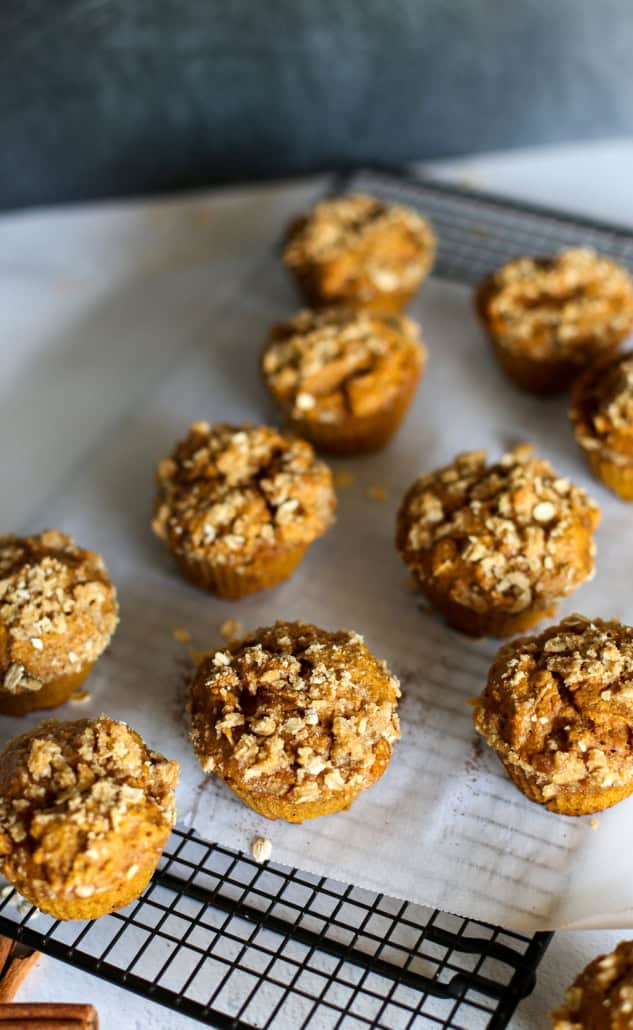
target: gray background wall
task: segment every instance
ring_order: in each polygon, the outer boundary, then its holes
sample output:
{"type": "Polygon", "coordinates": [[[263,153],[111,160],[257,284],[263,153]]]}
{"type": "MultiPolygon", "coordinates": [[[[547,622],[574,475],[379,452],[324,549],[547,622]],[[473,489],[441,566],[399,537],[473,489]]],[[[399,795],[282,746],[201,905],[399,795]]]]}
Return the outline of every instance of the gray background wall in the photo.
{"type": "Polygon", "coordinates": [[[242,180],[369,162],[386,163],[539,142],[633,132],[633,1],[627,0],[6,0],[0,6],[0,207],[11,207],[62,200],[176,189],[219,181],[242,180]]]}

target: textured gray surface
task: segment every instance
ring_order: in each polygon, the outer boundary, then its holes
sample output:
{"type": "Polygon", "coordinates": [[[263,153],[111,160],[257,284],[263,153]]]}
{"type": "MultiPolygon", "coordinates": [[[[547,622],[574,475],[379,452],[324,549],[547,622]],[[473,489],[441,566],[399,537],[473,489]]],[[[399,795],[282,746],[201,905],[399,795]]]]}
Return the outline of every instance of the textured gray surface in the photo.
{"type": "Polygon", "coordinates": [[[2,133],[0,207],[153,191],[368,162],[389,163],[554,140],[633,132],[633,79],[630,74],[633,14],[629,0],[523,0],[521,4],[498,0],[260,0],[36,0],[6,0],[0,7],[0,129],[2,133]]]}

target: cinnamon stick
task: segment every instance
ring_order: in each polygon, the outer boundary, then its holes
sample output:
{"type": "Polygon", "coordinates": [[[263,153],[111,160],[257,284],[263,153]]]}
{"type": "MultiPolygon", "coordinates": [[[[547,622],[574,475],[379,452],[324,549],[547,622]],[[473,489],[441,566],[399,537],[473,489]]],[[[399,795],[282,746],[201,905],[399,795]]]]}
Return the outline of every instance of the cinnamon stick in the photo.
{"type": "Polygon", "coordinates": [[[15,942],[13,939],[0,935],[0,977],[4,969],[15,946],[15,942]]]}
{"type": "Polygon", "coordinates": [[[21,985],[41,956],[39,951],[30,951],[23,955],[13,955],[3,971],[0,981],[0,1004],[12,1001],[21,985]]]}
{"type": "Polygon", "coordinates": [[[96,1009],[91,1004],[59,1003],[16,1003],[8,1004],[0,1003],[0,1030],[98,1030],[98,1017],[96,1009]]]}

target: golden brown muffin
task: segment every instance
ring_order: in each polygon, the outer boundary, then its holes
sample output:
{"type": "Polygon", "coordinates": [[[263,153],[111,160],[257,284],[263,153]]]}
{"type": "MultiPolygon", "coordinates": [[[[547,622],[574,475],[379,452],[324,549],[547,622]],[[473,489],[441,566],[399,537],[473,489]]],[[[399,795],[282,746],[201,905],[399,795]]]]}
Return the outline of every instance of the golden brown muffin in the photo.
{"type": "Polygon", "coordinates": [[[183,572],[196,584],[224,598],[234,599],[277,584],[291,576],[310,544],[333,524],[336,502],[330,469],[316,459],[311,444],[264,426],[195,423],[170,457],[160,462],[157,471],[159,488],[152,528],[175,556],[183,572]]]}
{"type": "Polygon", "coordinates": [[[572,392],[570,416],[578,443],[582,449],[594,474],[623,499],[633,500],[633,353],[626,353],[588,371],[577,381],[572,392]]]}
{"type": "Polygon", "coordinates": [[[579,974],[571,987],[567,989],[564,1004],[551,1014],[553,1030],[633,1030],[633,941],[622,941],[613,953],[597,957],[579,974]]]}
{"type": "Polygon", "coordinates": [[[288,230],[283,258],[286,267],[293,273],[309,304],[315,307],[337,303],[386,311],[398,311],[407,303],[431,270],[435,253],[436,239],[430,222],[408,207],[387,204],[367,195],[359,194],[332,198],[320,202],[307,213],[293,221],[288,230]]]}
{"type": "Polygon", "coordinates": [[[562,250],[556,257],[542,258],[525,257],[509,262],[483,281],[476,294],[476,307],[502,368],[519,387],[539,394],[565,391],[584,368],[612,354],[633,328],[633,282],[625,268],[587,248],[562,250]]]}
{"type": "Polygon", "coordinates": [[[118,613],[115,588],[110,581],[105,564],[99,554],[79,548],[70,536],[49,529],[36,536],[0,536],[0,705],[0,713],[22,715],[31,710],[56,707],[66,701],[85,679],[97,659],[106,648],[117,625],[118,613]]]}
{"type": "Polygon", "coordinates": [[[451,464],[419,478],[407,492],[398,515],[396,545],[428,600],[442,613],[450,625],[472,636],[506,636],[526,630],[545,616],[555,613],[557,599],[567,595],[593,574],[595,549],[592,535],[600,520],[599,509],[583,490],[557,475],[546,461],[533,457],[530,445],[521,445],[508,453],[496,464],[488,466],[484,450],[460,454],[451,464]]]}
{"type": "Polygon", "coordinates": [[[501,647],[491,668],[484,692],[475,701],[474,725],[495,750],[511,778],[527,797],[562,815],[586,815],[614,805],[633,791],[633,629],[616,621],[591,620],[576,614],[535,636],[516,639],[501,647]]]}
{"type": "Polygon", "coordinates": [[[426,362],[426,351],[420,339],[418,325],[410,319],[398,314],[385,314],[342,308],[300,311],[286,322],[273,326],[262,360],[262,371],[266,384],[288,420],[291,429],[321,449],[337,454],[354,454],[375,450],[385,445],[398,428],[411,402],[426,362]]]}
{"type": "Polygon", "coordinates": [[[374,657],[358,634],[349,631],[329,632],[301,622],[277,622],[274,626],[257,631],[200,661],[191,689],[191,737],[198,760],[205,772],[215,772],[247,805],[268,818],[297,822],[346,809],[360,792],[371,786],[386,770],[399,729],[396,707],[400,691],[397,679],[390,674],[384,662],[374,657]]]}
{"type": "Polygon", "coordinates": [[[0,857],[4,876],[31,904],[59,919],[91,919],[125,906],[140,894],[151,878],[175,820],[175,791],[179,766],[146,747],[138,733],[102,714],[99,718],[63,722],[49,719],[31,731],[12,739],[0,755],[0,857]]]}

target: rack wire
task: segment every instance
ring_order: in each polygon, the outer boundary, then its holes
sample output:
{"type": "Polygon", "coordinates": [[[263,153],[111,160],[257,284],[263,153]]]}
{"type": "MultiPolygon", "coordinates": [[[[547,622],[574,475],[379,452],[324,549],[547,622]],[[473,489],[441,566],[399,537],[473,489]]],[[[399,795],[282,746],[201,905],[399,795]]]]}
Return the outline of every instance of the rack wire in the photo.
{"type": "Polygon", "coordinates": [[[0,903],[0,932],[209,1025],[234,1030],[281,1027],[321,1030],[379,1028],[441,1027],[480,1030],[505,1027],[518,1002],[533,988],[536,968],[552,935],[527,936],[418,906],[267,862],[259,865],[244,854],[201,840],[193,831],[175,829],[154,878],[142,897],[125,909],[92,922],[61,922],[16,902],[10,893],[0,903]]]}
{"type": "MultiPolygon", "coordinates": [[[[248,856],[200,839],[193,830],[175,829],[154,878],[142,897],[124,910],[90,923],[63,923],[15,905],[15,894],[0,899],[0,932],[214,1027],[249,1030],[286,1026],[303,1030],[360,1030],[367,1027],[400,1030],[430,1027],[497,1030],[507,1025],[519,1001],[533,989],[537,968],[552,935],[541,933],[530,936],[435,911],[270,863],[259,865],[248,856]]],[[[386,170],[365,170],[335,180],[334,190],[371,193],[418,208],[431,218],[439,236],[439,248],[434,275],[471,285],[505,260],[523,254],[546,254],[565,246],[591,246],[633,268],[633,232],[621,228],[386,170]]]]}

